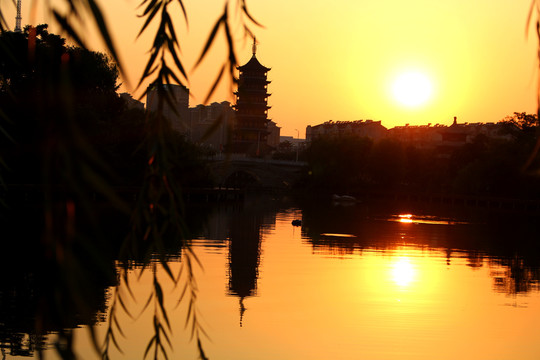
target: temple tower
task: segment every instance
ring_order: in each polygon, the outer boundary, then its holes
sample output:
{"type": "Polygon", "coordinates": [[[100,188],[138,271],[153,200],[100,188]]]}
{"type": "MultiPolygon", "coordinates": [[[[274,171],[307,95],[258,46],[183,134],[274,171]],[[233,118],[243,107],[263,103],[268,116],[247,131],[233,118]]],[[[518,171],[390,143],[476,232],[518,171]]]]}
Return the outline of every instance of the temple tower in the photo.
{"type": "Polygon", "coordinates": [[[251,59],[244,65],[236,68],[240,71],[239,76],[238,89],[235,93],[236,97],[236,104],[234,107],[236,111],[236,120],[233,131],[231,148],[230,151],[234,153],[242,153],[251,156],[263,156],[269,153],[270,149],[267,142],[269,132],[267,126],[270,121],[267,117],[269,107],[267,102],[270,95],[267,91],[267,86],[271,82],[267,80],[267,72],[271,69],[262,65],[256,58],[256,41],[254,40],[251,59]]]}

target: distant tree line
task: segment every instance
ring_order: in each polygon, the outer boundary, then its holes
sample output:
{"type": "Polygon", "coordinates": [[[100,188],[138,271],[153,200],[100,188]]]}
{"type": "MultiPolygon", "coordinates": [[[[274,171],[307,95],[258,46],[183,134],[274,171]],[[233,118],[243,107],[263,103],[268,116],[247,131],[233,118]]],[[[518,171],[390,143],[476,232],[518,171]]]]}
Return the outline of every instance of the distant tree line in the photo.
{"type": "Polygon", "coordinates": [[[510,140],[479,135],[471,141],[449,153],[443,153],[433,149],[423,149],[397,139],[385,139],[374,141],[368,138],[348,137],[320,139],[314,140],[300,157],[309,162],[309,170],[304,184],[309,189],[315,189],[329,193],[340,193],[359,194],[371,191],[386,192],[433,193],[448,193],[478,196],[492,196],[530,198],[540,198],[540,162],[536,152],[539,124],[537,115],[522,113],[516,113],[500,121],[503,125],[501,135],[507,134],[511,135],[510,140]]]}

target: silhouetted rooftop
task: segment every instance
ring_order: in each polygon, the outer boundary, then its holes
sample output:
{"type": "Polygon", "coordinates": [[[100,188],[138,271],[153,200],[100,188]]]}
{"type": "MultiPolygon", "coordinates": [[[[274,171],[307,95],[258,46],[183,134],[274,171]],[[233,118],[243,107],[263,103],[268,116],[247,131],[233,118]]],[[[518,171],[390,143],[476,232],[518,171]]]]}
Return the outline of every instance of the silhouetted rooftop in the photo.
{"type": "Polygon", "coordinates": [[[255,54],[251,57],[251,58],[245,65],[237,67],[238,70],[243,71],[255,71],[266,72],[270,70],[270,68],[268,68],[262,65],[258,60],[255,54]]]}

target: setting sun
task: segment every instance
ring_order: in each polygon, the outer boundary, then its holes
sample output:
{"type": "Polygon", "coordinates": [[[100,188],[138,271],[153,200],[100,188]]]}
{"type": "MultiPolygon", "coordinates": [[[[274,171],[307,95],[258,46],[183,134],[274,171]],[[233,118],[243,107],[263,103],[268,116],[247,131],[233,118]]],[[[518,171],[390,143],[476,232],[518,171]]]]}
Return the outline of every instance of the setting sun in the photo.
{"type": "Polygon", "coordinates": [[[430,98],[432,94],[432,86],[431,82],[426,75],[418,72],[406,72],[398,76],[394,81],[392,87],[392,92],[395,99],[401,104],[410,107],[414,107],[419,106],[427,102],[430,98]]]}

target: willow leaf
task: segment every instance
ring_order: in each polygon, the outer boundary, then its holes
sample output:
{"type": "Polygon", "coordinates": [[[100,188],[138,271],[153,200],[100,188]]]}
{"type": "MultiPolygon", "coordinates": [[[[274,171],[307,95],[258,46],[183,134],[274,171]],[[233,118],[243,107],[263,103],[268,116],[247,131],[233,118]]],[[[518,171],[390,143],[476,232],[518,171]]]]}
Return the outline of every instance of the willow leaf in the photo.
{"type": "MultiPolygon", "coordinates": [[[[169,336],[165,330],[161,327],[162,331],[161,333],[163,337],[166,341],[170,348],[172,348],[172,344],[170,340],[169,336]]],[[[170,329],[169,331],[171,331],[170,329]]]]}
{"type": "Polygon", "coordinates": [[[229,59],[230,71],[232,77],[233,75],[234,67],[237,63],[236,58],[234,47],[234,45],[231,33],[228,23],[225,23],[225,32],[227,40],[228,47],[229,59]]]}
{"type": "MultiPolygon", "coordinates": [[[[123,271],[122,269],[123,274],[124,282],[126,286],[124,287],[127,289],[128,293],[132,299],[136,301],[135,296],[131,288],[131,287],[128,276],[128,272],[124,269],[123,271]]],[[[121,294],[118,295],[121,297],[121,294]]]]}
{"type": "Polygon", "coordinates": [[[225,70],[226,64],[224,64],[221,68],[213,84],[205,98],[204,103],[206,103],[208,102],[215,91],[217,87],[223,76],[225,70]]]}
{"type": "Polygon", "coordinates": [[[223,15],[218,19],[211,32],[208,38],[204,48],[198,60],[195,65],[195,68],[199,67],[198,66],[206,55],[209,49],[213,42],[221,24],[225,22],[227,18],[227,8],[225,8],[225,11],[223,15]]]}
{"type": "Polygon", "coordinates": [[[166,311],[165,306],[163,302],[163,301],[159,302],[158,303],[161,309],[162,313],[164,319],[166,324],[169,331],[172,331],[171,325],[167,314],[167,309],[166,311]]]}
{"type": "Polygon", "coordinates": [[[120,297],[118,297],[119,302],[122,308],[129,317],[133,319],[132,315],[131,314],[127,308],[122,298],[120,297]]]}
{"type": "Polygon", "coordinates": [[[162,289],[159,282],[154,276],[154,288],[158,302],[162,304],[163,302],[163,294],[162,289]]]}
{"type": "Polygon", "coordinates": [[[192,312],[193,307],[193,303],[194,302],[190,301],[188,307],[186,320],[185,325],[185,329],[189,325],[191,318],[195,316],[194,315],[192,312]]]}
{"type": "Polygon", "coordinates": [[[200,340],[201,339],[197,339],[197,346],[199,351],[199,355],[201,359],[202,360],[209,360],[206,355],[203,349],[202,344],[200,340]]]}
{"type": "Polygon", "coordinates": [[[186,9],[182,0],[178,0],[178,2],[181,8],[182,12],[184,16],[184,19],[186,23],[187,26],[188,24],[188,17],[186,9]]]}
{"type": "Polygon", "coordinates": [[[186,78],[188,77],[182,64],[180,59],[177,54],[175,50],[174,45],[170,44],[169,46],[169,50],[174,62],[177,68],[181,73],[184,78],[186,78]]]}
{"type": "Polygon", "coordinates": [[[168,78],[172,78],[176,83],[183,85],[183,82],[179,79],[175,73],[171,71],[168,77],[168,78]]]}
{"type": "Polygon", "coordinates": [[[165,359],[167,360],[169,359],[166,351],[162,343],[160,343],[158,344],[161,351],[165,359]]]}
{"type": "Polygon", "coordinates": [[[186,293],[188,286],[187,282],[184,286],[182,291],[179,297],[179,299],[175,308],[179,306],[186,293]]]}
{"type": "Polygon", "coordinates": [[[198,331],[204,335],[207,339],[211,339],[210,338],[208,334],[204,329],[203,327],[199,326],[198,331]]]}
{"type": "Polygon", "coordinates": [[[112,331],[108,334],[110,334],[110,338],[112,341],[115,347],[119,352],[123,354],[123,350],[122,349],[118,343],[115,336],[113,331],[112,331]]]}
{"type": "Polygon", "coordinates": [[[174,275],[170,267],[166,261],[162,261],[161,264],[164,269],[168,275],[175,284],[176,286],[176,280],[174,275]]]}
{"type": "MultiPolygon", "coordinates": [[[[205,270],[204,269],[203,265],[196,254],[190,249],[188,249],[188,251],[190,258],[194,259],[197,264],[201,270],[205,270]]],[[[190,268],[191,270],[191,267],[190,268]]]]}
{"type": "Polygon", "coordinates": [[[151,302],[152,298],[153,300],[154,295],[155,294],[151,293],[148,298],[147,301],[143,307],[142,311],[141,309],[141,314],[146,310],[151,302]]]}
{"type": "Polygon", "coordinates": [[[153,19],[156,14],[159,10],[159,7],[156,6],[152,11],[148,17],[147,15],[147,18],[145,22],[141,28],[137,36],[137,38],[141,36],[144,31],[145,31],[147,27],[153,19]]]}
{"type": "Polygon", "coordinates": [[[120,334],[123,338],[127,338],[126,337],[117,318],[117,316],[115,315],[112,320],[120,334]]]}
{"type": "Polygon", "coordinates": [[[193,318],[192,325],[191,327],[190,340],[192,340],[194,339],[196,334],[197,334],[198,326],[197,326],[198,324],[194,313],[193,318]]]}
{"type": "Polygon", "coordinates": [[[175,33],[174,29],[171,30],[171,27],[173,27],[172,21],[168,11],[167,6],[165,6],[162,8],[161,17],[161,21],[163,25],[163,30],[169,30],[169,35],[171,35],[175,33]]]}
{"type": "Polygon", "coordinates": [[[123,67],[122,63],[121,63],[107,25],[104,19],[102,12],[97,3],[93,0],[86,0],[92,12],[94,20],[100,31],[101,36],[105,43],[111,55],[115,61],[121,73],[124,74],[123,67]]]}
{"type": "Polygon", "coordinates": [[[88,49],[87,48],[84,42],[80,37],[73,27],[68,22],[67,18],[61,15],[55,10],[52,11],[54,17],[56,21],[69,36],[75,41],[77,45],[84,49],[88,49]]]}
{"type": "Polygon", "coordinates": [[[156,66],[153,70],[152,68],[158,55],[159,55],[158,51],[156,50],[157,51],[153,51],[142,74],[138,86],[140,86],[146,78],[147,78],[158,69],[156,66]]]}
{"type": "Polygon", "coordinates": [[[152,337],[147,346],[143,356],[143,359],[146,359],[147,355],[151,348],[154,343],[155,341],[156,343],[156,336],[152,337]]]}
{"type": "Polygon", "coordinates": [[[525,26],[525,34],[526,38],[528,38],[529,28],[531,24],[532,18],[534,11],[535,8],[537,4],[538,0],[531,0],[531,3],[529,9],[525,26]]]}
{"type": "Polygon", "coordinates": [[[262,25],[255,19],[251,15],[247,8],[247,5],[245,0],[243,0],[241,1],[242,5],[242,9],[245,15],[256,25],[263,28],[265,27],[262,25]]]}
{"type": "Polygon", "coordinates": [[[183,272],[183,266],[180,266],[178,273],[178,274],[175,279],[175,288],[178,285],[180,278],[183,272]]]}
{"type": "Polygon", "coordinates": [[[100,346],[97,339],[95,328],[94,326],[88,326],[88,328],[90,335],[93,347],[97,354],[98,355],[100,355],[100,346]]]}
{"type": "MultiPolygon", "coordinates": [[[[158,0],[151,0],[150,2],[143,12],[143,14],[139,16],[142,17],[146,16],[150,11],[154,11],[152,9],[158,8],[159,10],[159,6],[156,6],[158,0]]],[[[140,8],[145,3],[147,2],[146,0],[141,3],[140,8]]]]}
{"type": "Polygon", "coordinates": [[[2,32],[6,31],[9,27],[9,26],[6,20],[5,19],[4,15],[2,10],[0,8],[0,31],[2,32]]]}

